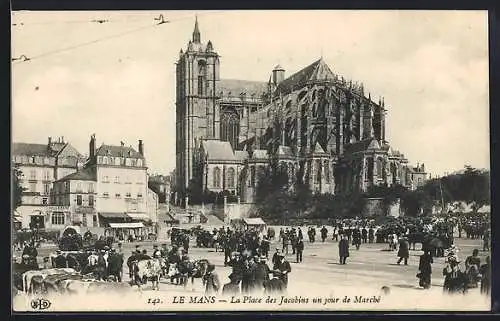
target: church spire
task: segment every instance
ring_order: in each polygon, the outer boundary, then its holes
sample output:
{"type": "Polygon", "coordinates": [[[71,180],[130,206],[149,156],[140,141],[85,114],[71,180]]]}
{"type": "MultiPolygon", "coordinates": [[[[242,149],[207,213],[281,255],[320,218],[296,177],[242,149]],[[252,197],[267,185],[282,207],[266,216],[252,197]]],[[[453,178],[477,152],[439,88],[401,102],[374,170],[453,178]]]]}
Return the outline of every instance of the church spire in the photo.
{"type": "Polygon", "coordinates": [[[196,43],[200,43],[201,40],[199,39],[201,38],[199,29],[198,24],[197,16],[196,15],[195,25],[193,33],[193,42],[196,43]]]}

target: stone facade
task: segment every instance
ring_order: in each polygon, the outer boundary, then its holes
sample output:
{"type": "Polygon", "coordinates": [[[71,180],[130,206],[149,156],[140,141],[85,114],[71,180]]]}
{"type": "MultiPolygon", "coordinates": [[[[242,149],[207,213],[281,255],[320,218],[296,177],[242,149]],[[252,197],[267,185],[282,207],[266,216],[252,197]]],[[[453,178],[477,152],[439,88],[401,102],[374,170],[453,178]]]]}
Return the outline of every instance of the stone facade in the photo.
{"type": "Polygon", "coordinates": [[[383,98],[379,98],[377,103],[365,90],[363,84],[354,83],[334,74],[324,60],[320,59],[289,77],[285,77],[285,69],[277,65],[271,72],[268,82],[219,79],[220,58],[211,42],[203,44],[197,20],[192,38],[185,52],[181,50],[177,68],[177,96],[176,107],[177,131],[175,191],[183,196],[191,182],[200,182],[205,190],[218,191],[227,190],[242,197],[242,202],[251,202],[257,185],[255,170],[269,165],[272,160],[287,170],[291,183],[301,181],[318,193],[348,193],[354,191],[366,191],[370,186],[400,184],[409,188],[417,186],[416,180],[422,184],[426,177],[425,169],[410,167],[404,155],[390,147],[386,137],[386,106],[383,98]],[[234,178],[238,182],[236,186],[226,180],[234,178]]]}

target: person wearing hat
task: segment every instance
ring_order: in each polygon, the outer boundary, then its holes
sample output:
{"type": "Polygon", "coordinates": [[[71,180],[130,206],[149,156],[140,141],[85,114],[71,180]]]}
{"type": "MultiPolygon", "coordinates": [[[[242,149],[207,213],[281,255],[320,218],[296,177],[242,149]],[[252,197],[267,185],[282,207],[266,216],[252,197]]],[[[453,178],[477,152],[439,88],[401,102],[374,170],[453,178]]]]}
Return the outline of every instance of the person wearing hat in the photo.
{"type": "Polygon", "coordinates": [[[121,241],[119,241],[117,245],[116,253],[123,256],[124,253],[122,245],[123,245],[121,241]]]}
{"type": "Polygon", "coordinates": [[[288,275],[291,271],[291,267],[289,262],[285,259],[285,254],[281,253],[277,256],[279,256],[279,261],[273,266],[273,270],[279,273],[281,281],[283,282],[285,290],[287,288],[288,284],[288,275]]]}
{"type": "Polygon", "coordinates": [[[458,260],[456,256],[449,256],[447,266],[443,270],[443,275],[445,278],[444,282],[443,287],[444,292],[450,293],[467,292],[467,280],[466,276],[460,269],[459,265],[460,261],[458,260]]]}
{"type": "Polygon", "coordinates": [[[270,280],[269,276],[270,270],[267,264],[266,263],[266,256],[262,255],[264,256],[257,256],[254,258],[255,262],[255,264],[252,271],[254,275],[253,276],[254,282],[253,289],[258,292],[260,293],[264,288],[264,284],[270,280]]]}
{"type": "Polygon", "coordinates": [[[481,265],[480,269],[481,281],[480,289],[480,293],[484,295],[488,295],[490,294],[491,282],[491,271],[490,258],[488,255],[485,260],[485,264],[481,265]]]}
{"type": "Polygon", "coordinates": [[[160,248],[161,257],[166,258],[168,254],[168,250],[167,245],[168,244],[165,243],[161,244],[161,250],[160,248]]]}
{"type": "Polygon", "coordinates": [[[104,254],[105,256],[106,252],[103,248],[98,255],[96,268],[97,280],[106,280],[107,276],[107,263],[105,257],[104,259],[104,254]]]}
{"type": "Polygon", "coordinates": [[[207,272],[204,277],[205,282],[206,286],[205,290],[205,294],[210,295],[217,294],[220,288],[220,283],[219,278],[216,272],[215,271],[215,265],[210,263],[207,268],[207,272]]]}
{"type": "Polygon", "coordinates": [[[302,238],[299,238],[297,242],[296,249],[296,261],[297,263],[301,263],[303,258],[304,243],[302,238]]]}
{"type": "Polygon", "coordinates": [[[271,262],[273,266],[279,261],[280,249],[278,248],[276,248],[275,253],[273,255],[271,262]]]}
{"type": "Polygon", "coordinates": [[[109,253],[107,258],[108,264],[107,274],[110,275],[114,276],[116,281],[121,282],[122,277],[123,261],[122,257],[121,255],[116,253],[116,249],[112,248],[109,253]]]}
{"type": "Polygon", "coordinates": [[[345,265],[347,257],[349,257],[349,243],[348,238],[346,234],[342,234],[341,238],[338,244],[339,250],[340,264],[345,265]]]}
{"type": "Polygon", "coordinates": [[[420,256],[419,267],[419,271],[417,275],[419,279],[419,286],[423,287],[425,289],[429,289],[431,285],[431,280],[432,268],[431,264],[433,263],[433,258],[431,254],[430,250],[426,250],[423,255],[420,256]]]}
{"type": "Polygon", "coordinates": [[[237,296],[241,294],[239,282],[241,281],[238,275],[231,273],[229,276],[230,282],[224,285],[222,291],[222,295],[233,296],[237,296]]]}
{"type": "Polygon", "coordinates": [[[133,250],[131,253],[131,254],[127,260],[127,263],[126,263],[129,270],[129,278],[132,279],[133,277],[133,272],[132,265],[134,261],[138,260],[137,255],[138,255],[137,251],[133,250]]]}
{"type": "Polygon", "coordinates": [[[57,250],[56,252],[56,256],[53,261],[54,263],[54,267],[57,268],[67,268],[67,261],[65,257],[60,250],[57,250]]]}
{"type": "Polygon", "coordinates": [[[157,244],[156,243],[153,247],[153,249],[152,256],[155,257],[161,257],[161,250],[159,249],[157,244]]]}
{"type": "Polygon", "coordinates": [[[409,251],[409,244],[407,239],[405,238],[407,237],[401,237],[399,241],[399,246],[398,255],[399,259],[397,262],[398,266],[404,259],[404,265],[408,265],[409,251]]]}

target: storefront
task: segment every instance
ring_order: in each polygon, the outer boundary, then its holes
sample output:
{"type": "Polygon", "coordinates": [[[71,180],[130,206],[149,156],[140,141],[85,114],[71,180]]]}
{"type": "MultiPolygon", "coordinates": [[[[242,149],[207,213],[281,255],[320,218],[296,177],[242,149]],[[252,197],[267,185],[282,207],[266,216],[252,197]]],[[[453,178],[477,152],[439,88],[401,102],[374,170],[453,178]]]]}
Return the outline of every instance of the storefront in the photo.
{"type": "Polygon", "coordinates": [[[127,223],[109,223],[109,227],[106,228],[105,232],[105,236],[111,236],[121,241],[126,241],[130,240],[137,241],[135,240],[145,239],[147,236],[147,232],[143,223],[141,222],[129,222],[127,223]]]}

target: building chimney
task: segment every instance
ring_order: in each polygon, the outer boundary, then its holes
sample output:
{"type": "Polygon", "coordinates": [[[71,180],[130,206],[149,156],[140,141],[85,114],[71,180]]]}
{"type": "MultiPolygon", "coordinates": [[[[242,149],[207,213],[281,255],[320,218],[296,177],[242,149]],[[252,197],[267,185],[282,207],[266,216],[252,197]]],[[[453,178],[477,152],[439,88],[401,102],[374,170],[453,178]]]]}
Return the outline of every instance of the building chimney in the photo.
{"type": "Polygon", "coordinates": [[[139,140],[138,149],[139,149],[139,153],[143,156],[144,156],[144,150],[143,141],[141,140],[139,140]]]}
{"type": "Polygon", "coordinates": [[[62,136],[61,139],[61,143],[64,143],[64,136],[62,136]]]}
{"type": "Polygon", "coordinates": [[[95,156],[96,152],[95,135],[94,133],[92,136],[91,134],[91,139],[89,145],[89,158],[93,158],[95,156]]]}
{"type": "Polygon", "coordinates": [[[52,137],[48,137],[48,145],[50,148],[52,141],[52,137]]]}

